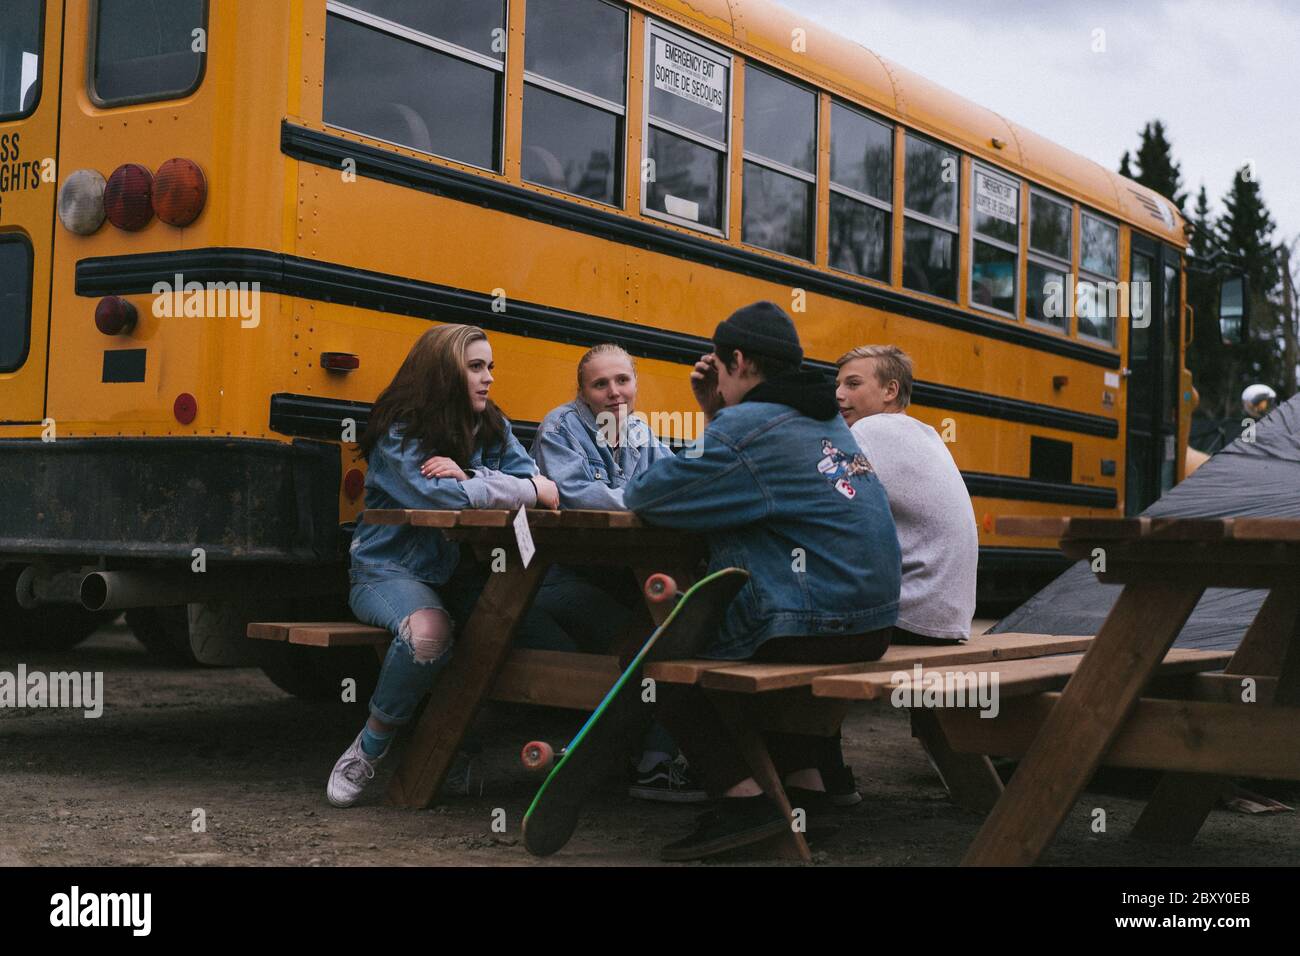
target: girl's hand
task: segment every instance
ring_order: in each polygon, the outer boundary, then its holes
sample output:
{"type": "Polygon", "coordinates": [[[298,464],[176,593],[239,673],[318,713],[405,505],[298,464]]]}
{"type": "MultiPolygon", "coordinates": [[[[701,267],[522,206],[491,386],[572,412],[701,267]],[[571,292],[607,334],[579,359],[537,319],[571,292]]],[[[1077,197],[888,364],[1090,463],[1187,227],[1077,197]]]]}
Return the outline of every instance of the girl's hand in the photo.
{"type": "Polygon", "coordinates": [[[558,488],[554,482],[545,476],[538,474],[531,479],[536,487],[539,507],[553,510],[559,508],[559,497],[558,488]]]}
{"type": "Polygon", "coordinates": [[[452,478],[459,481],[465,481],[469,478],[456,462],[448,458],[440,456],[433,456],[421,465],[421,474],[427,478],[452,478]]]}

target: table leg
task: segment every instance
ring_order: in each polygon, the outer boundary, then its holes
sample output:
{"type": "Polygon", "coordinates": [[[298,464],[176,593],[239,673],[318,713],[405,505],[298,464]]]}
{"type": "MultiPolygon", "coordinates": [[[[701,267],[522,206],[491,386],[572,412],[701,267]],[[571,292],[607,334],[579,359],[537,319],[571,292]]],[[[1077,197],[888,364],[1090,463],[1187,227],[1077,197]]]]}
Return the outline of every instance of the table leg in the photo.
{"type": "Polygon", "coordinates": [[[445,776],[478,709],[508,655],[521,622],[530,607],[550,564],[535,559],[527,569],[513,562],[506,571],[492,573],[454,649],[452,659],[436,681],[401,762],[390,783],[386,797],[390,804],[411,808],[429,807],[435,800],[445,776]]]}
{"type": "MultiPolygon", "coordinates": [[[[1296,672],[1300,670],[1300,651],[1289,650],[1300,646],[1300,587],[1276,587],[1271,590],[1224,672],[1257,677],[1282,675],[1284,670],[1291,672],[1290,681],[1280,680],[1272,702],[1274,706],[1300,704],[1296,672]]],[[[1162,779],[1132,831],[1133,838],[1148,842],[1170,844],[1187,844],[1193,840],[1230,782],[1228,778],[1214,775],[1186,773],[1168,773],[1162,779]]]]}
{"type": "Polygon", "coordinates": [[[710,691],[709,695],[741,752],[755,780],[778,805],[792,825],[788,832],[771,838],[771,847],[779,858],[811,862],[811,853],[803,833],[793,828],[793,810],[761,734],[756,728],[756,723],[747,712],[746,701],[736,694],[710,691]]]}
{"type": "Polygon", "coordinates": [[[953,751],[949,745],[937,715],[933,710],[914,708],[910,710],[913,737],[917,738],[947,790],[954,804],[965,809],[986,815],[995,806],[1003,791],[1003,785],[988,756],[981,754],[966,754],[953,751]]]}
{"type": "Polygon", "coordinates": [[[963,859],[963,865],[1032,865],[1055,834],[1096,769],[1155,668],[1173,642],[1202,594],[1202,587],[1164,583],[1127,585],[1033,742],[1003,794],[963,859]]]}

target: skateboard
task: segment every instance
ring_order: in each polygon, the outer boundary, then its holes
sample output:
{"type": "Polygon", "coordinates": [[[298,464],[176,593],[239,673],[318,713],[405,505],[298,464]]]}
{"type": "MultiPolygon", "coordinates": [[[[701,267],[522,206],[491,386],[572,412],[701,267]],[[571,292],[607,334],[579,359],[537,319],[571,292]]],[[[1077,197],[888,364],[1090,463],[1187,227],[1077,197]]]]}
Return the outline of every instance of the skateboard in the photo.
{"type": "Polygon", "coordinates": [[[727,607],[750,577],[747,571],[729,567],[708,575],[682,594],[669,576],[656,573],[646,580],[646,599],[659,604],[677,600],[667,618],[656,628],[573,739],[560,752],[540,740],[528,743],[521,754],[525,766],[536,769],[556,761],[523,818],[524,845],[532,855],[546,856],[557,852],[568,842],[576,828],[581,807],[611,767],[624,758],[651,724],[653,709],[644,702],[641,674],[645,662],[695,657],[718,633],[727,607]]]}

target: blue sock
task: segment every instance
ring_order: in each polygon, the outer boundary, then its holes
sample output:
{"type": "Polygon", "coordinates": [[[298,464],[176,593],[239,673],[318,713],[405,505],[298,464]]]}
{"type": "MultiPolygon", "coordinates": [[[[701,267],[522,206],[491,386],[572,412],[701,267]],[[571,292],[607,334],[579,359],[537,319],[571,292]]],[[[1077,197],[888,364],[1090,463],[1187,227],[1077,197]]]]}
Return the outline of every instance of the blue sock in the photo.
{"type": "Polygon", "coordinates": [[[387,748],[395,732],[380,733],[371,729],[368,723],[362,730],[361,741],[361,746],[364,753],[369,757],[373,758],[381,756],[387,748]]]}

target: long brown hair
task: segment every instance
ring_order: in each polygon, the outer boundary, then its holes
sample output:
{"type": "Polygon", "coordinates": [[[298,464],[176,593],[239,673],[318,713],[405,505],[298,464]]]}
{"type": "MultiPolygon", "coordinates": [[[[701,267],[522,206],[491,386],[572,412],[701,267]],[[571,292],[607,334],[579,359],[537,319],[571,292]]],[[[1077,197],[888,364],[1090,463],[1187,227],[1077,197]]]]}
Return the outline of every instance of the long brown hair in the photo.
{"type": "Polygon", "coordinates": [[[490,399],[483,413],[475,413],[469,400],[465,353],[471,343],[488,338],[481,328],[467,325],[451,324],[430,328],[415,342],[392,381],[380,395],[372,408],[364,434],[358,444],[361,457],[368,459],[377,444],[395,423],[401,426],[403,448],[407,440],[415,440],[422,455],[445,455],[464,469],[476,449],[504,443],[506,431],[505,417],[490,399]]]}

